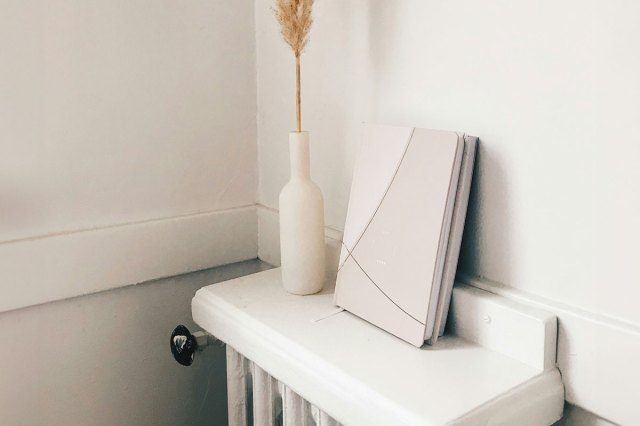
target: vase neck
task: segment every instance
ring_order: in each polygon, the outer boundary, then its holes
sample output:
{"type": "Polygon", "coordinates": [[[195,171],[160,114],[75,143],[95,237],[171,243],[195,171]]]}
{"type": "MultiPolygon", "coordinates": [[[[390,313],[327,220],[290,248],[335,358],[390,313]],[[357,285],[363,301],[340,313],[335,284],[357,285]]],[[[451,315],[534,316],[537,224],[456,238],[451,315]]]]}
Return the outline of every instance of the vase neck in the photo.
{"type": "Polygon", "coordinates": [[[304,131],[302,132],[290,132],[289,137],[290,165],[291,173],[291,178],[304,179],[310,179],[310,160],[309,137],[308,132],[304,131]]]}

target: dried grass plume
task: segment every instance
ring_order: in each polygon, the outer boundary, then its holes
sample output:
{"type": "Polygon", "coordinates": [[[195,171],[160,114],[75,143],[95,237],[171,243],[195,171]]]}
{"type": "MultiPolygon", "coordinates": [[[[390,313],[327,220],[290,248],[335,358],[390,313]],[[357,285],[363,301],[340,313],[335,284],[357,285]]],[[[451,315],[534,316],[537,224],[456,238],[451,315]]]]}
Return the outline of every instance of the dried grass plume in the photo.
{"type": "Polygon", "coordinates": [[[309,32],[313,21],[311,13],[312,13],[313,0],[277,0],[277,6],[275,10],[276,17],[281,27],[281,33],[285,41],[290,47],[294,54],[296,62],[296,105],[297,131],[301,132],[301,101],[300,78],[300,57],[309,40],[309,32]]]}
{"type": "Polygon", "coordinates": [[[313,3],[313,0],[277,0],[277,8],[275,11],[276,17],[281,27],[281,33],[285,41],[291,48],[296,57],[300,56],[308,42],[308,36],[313,20],[311,15],[313,3]]]}

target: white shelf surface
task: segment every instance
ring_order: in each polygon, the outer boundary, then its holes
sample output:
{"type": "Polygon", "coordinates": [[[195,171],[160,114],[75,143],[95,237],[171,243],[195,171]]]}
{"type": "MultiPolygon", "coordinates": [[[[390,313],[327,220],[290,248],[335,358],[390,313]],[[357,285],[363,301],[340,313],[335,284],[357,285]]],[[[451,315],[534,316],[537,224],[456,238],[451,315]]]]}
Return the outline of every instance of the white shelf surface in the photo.
{"type": "Polygon", "coordinates": [[[333,301],[333,287],[329,282],[321,293],[310,296],[288,295],[282,288],[279,268],[200,288],[192,302],[193,319],[208,332],[229,345],[344,425],[549,425],[561,417],[564,397],[561,379],[555,364],[555,317],[545,312],[524,306],[471,287],[459,287],[454,290],[450,319],[454,335],[446,335],[434,345],[417,348],[346,312],[339,312],[333,301]]]}

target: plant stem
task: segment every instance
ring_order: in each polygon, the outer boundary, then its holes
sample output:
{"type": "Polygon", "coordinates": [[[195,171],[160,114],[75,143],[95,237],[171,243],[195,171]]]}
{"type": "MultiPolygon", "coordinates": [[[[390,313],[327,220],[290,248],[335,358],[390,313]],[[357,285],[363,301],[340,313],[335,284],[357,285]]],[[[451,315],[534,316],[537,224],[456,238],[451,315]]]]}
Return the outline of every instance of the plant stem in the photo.
{"type": "Polygon", "coordinates": [[[300,55],[296,55],[296,105],[297,127],[297,131],[301,133],[301,93],[300,70],[300,55]]]}

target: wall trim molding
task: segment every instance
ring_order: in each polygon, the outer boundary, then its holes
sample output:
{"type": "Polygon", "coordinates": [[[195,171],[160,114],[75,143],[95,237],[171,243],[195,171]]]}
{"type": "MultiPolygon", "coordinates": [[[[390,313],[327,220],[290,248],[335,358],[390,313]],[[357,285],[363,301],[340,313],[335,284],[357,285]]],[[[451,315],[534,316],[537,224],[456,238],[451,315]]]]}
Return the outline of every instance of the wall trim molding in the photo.
{"type": "Polygon", "coordinates": [[[640,371],[638,364],[640,357],[640,326],[588,311],[562,303],[520,291],[486,279],[459,272],[455,281],[477,287],[495,294],[552,312],[558,317],[557,363],[562,375],[565,388],[565,399],[572,404],[617,424],[640,424],[640,414],[634,405],[629,403],[637,394],[640,371]]]}
{"type": "MultiPolygon", "coordinates": [[[[489,280],[459,272],[455,279],[459,283],[470,285],[513,300],[551,312],[558,317],[557,364],[562,374],[565,387],[565,399],[570,403],[616,424],[640,424],[640,414],[630,402],[637,393],[637,385],[640,381],[640,369],[637,364],[640,359],[640,327],[617,319],[586,311],[566,304],[523,292],[489,280]]],[[[278,210],[258,204],[258,258],[273,265],[280,265],[278,210]]],[[[335,276],[337,270],[342,234],[340,230],[328,227],[325,231],[327,247],[327,276],[335,276]]]]}
{"type": "Polygon", "coordinates": [[[2,276],[0,283],[0,312],[135,284],[151,280],[256,258],[258,254],[258,231],[255,205],[124,224],[12,241],[0,244],[0,269],[2,276]]]}

